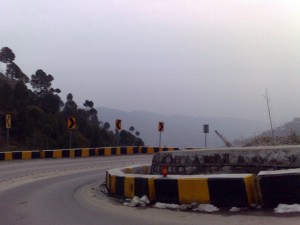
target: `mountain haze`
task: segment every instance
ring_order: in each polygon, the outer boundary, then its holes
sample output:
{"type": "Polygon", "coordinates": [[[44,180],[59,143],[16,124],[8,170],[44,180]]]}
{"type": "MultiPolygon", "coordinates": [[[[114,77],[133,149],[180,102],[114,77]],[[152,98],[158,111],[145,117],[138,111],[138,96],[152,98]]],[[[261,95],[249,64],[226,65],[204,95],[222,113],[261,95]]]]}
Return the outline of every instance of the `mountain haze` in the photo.
{"type": "Polygon", "coordinates": [[[161,146],[178,147],[204,147],[205,136],[203,132],[203,124],[209,124],[209,133],[207,136],[207,147],[213,147],[224,146],[224,144],[220,138],[215,134],[214,130],[218,131],[230,141],[237,139],[241,139],[258,134],[267,129],[268,125],[267,121],[265,122],[236,118],[198,117],[194,117],[179,115],[166,116],[160,114],[142,111],[134,111],[130,112],[102,107],[97,108],[99,119],[103,122],[108,122],[111,126],[112,131],[115,127],[115,119],[122,119],[122,129],[129,130],[129,126],[133,126],[135,130],[140,132],[140,137],[144,140],[145,145],[154,146],[159,146],[159,134],[157,126],[160,121],[165,123],[165,129],[162,133],[161,146]]]}

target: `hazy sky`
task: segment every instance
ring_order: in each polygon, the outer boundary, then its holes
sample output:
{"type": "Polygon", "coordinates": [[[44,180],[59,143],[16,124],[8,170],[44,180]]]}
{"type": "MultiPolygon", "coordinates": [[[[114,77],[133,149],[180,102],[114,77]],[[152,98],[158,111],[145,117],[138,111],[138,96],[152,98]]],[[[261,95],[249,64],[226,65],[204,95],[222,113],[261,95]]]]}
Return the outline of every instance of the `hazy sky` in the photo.
{"type": "Polygon", "coordinates": [[[266,104],[263,94],[268,87],[272,108],[272,114],[275,125],[279,125],[296,117],[300,117],[300,1],[295,0],[140,0],[22,0],[0,0],[0,47],[10,47],[16,55],[16,62],[29,77],[39,68],[54,76],[53,87],[62,89],[61,97],[64,101],[67,93],[72,93],[79,106],[87,99],[94,101],[95,106],[102,106],[129,111],[140,110],[155,112],[168,115],[175,114],[200,116],[236,117],[263,120],[268,120],[266,104]]]}

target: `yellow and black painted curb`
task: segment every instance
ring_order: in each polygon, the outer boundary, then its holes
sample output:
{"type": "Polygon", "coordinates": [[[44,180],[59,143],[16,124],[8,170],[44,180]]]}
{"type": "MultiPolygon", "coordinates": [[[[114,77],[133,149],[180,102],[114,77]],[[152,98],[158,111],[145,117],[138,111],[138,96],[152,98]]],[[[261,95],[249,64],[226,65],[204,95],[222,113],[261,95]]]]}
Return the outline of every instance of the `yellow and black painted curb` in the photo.
{"type": "Polygon", "coordinates": [[[32,150],[24,151],[0,152],[0,161],[5,160],[12,160],[21,159],[26,160],[30,159],[49,158],[68,158],[81,157],[104,156],[122,155],[143,154],[152,154],[157,152],[179,150],[178,148],[173,148],[169,147],[163,148],[154,147],[134,146],[125,146],[123,147],[110,147],[88,148],[64,149],[42,150],[38,150],[30,151],[32,150]]]}
{"type": "Polygon", "coordinates": [[[140,166],[120,168],[108,170],[106,174],[106,181],[108,192],[113,195],[127,198],[131,198],[135,196],[140,196],[147,195],[151,201],[154,201],[167,203],[188,204],[188,203],[197,202],[202,204],[207,203],[222,207],[230,207],[234,206],[239,207],[247,207],[258,202],[258,192],[256,186],[255,179],[253,174],[232,174],[210,175],[184,175],[180,176],[174,175],[169,175],[165,178],[160,175],[149,175],[150,165],[146,166],[140,166]]]}

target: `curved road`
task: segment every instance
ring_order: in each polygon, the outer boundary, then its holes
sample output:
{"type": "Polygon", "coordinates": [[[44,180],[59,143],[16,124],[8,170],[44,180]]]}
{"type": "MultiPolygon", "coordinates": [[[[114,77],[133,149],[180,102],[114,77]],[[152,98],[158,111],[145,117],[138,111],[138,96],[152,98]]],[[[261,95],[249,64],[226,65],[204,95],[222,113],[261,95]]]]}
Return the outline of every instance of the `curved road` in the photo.
{"type": "Polygon", "coordinates": [[[116,200],[105,196],[99,192],[99,185],[105,180],[105,171],[110,168],[120,167],[132,164],[143,164],[151,162],[151,156],[147,155],[132,155],[130,156],[100,157],[90,158],[57,159],[22,161],[6,161],[0,162],[0,224],[9,225],[86,225],[94,224],[107,225],[139,225],[162,224],[160,225],[205,224],[215,225],[226,224],[234,225],[241,224],[299,224],[299,214],[281,215],[275,214],[271,211],[246,211],[238,213],[229,213],[228,211],[212,214],[189,212],[183,212],[157,209],[149,207],[144,209],[125,207],[116,200]]]}

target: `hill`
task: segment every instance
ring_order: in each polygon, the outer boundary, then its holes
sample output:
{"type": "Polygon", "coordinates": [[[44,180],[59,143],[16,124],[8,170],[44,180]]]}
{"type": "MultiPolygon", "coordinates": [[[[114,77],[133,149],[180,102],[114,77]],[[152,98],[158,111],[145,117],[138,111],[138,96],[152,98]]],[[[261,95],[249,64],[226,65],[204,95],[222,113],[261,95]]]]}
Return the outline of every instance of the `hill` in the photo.
{"type": "Polygon", "coordinates": [[[271,130],[268,130],[254,137],[249,138],[242,140],[237,141],[235,144],[238,144],[244,146],[252,146],[273,145],[291,145],[300,144],[300,118],[294,118],[292,121],[288,122],[281,126],[274,129],[274,137],[273,139],[271,130]]]}
{"type": "Polygon", "coordinates": [[[155,113],[142,111],[134,111],[130,112],[102,107],[97,108],[99,118],[102,122],[106,122],[110,123],[111,127],[110,129],[114,129],[116,119],[122,119],[122,129],[129,130],[129,126],[133,126],[135,130],[140,132],[140,137],[144,140],[145,144],[151,146],[158,146],[159,141],[158,122],[161,121],[165,123],[165,130],[162,134],[162,146],[189,147],[203,147],[204,145],[205,136],[203,133],[203,124],[209,124],[210,132],[207,136],[207,147],[213,147],[224,146],[224,144],[220,138],[215,134],[214,130],[218,130],[222,134],[230,141],[237,139],[244,139],[255,134],[260,133],[268,127],[267,121],[265,122],[236,118],[197,117],[178,115],[167,116],[155,113]]]}

